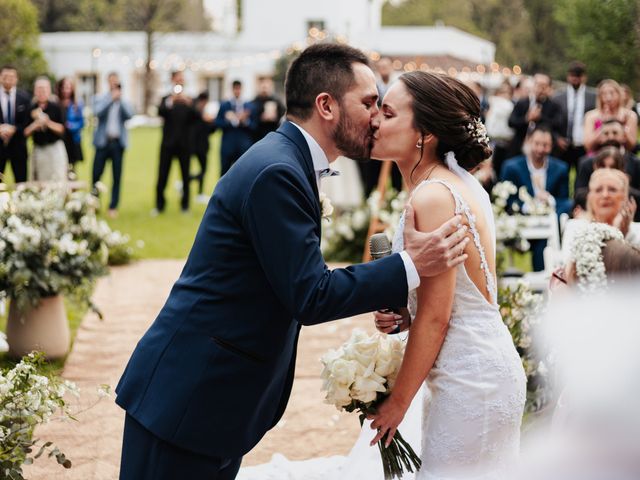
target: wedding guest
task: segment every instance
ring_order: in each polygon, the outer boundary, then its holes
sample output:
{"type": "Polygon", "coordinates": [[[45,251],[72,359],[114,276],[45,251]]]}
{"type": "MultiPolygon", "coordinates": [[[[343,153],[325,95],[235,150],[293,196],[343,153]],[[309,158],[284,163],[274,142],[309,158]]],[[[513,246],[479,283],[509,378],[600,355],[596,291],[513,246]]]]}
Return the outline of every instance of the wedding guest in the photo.
{"type": "Polygon", "coordinates": [[[207,169],[207,162],[210,145],[209,140],[210,135],[216,131],[215,120],[207,111],[206,107],[209,101],[209,95],[207,91],[203,91],[197,97],[195,101],[195,108],[197,116],[194,122],[190,133],[191,137],[190,145],[192,149],[192,155],[196,155],[200,168],[199,173],[190,178],[198,182],[198,194],[196,198],[196,203],[206,204],[209,200],[209,196],[204,193],[204,181],[207,169]]]}
{"type": "Polygon", "coordinates": [[[562,113],[559,105],[552,101],[550,97],[551,93],[551,78],[546,74],[538,73],[533,76],[533,88],[532,92],[528,98],[523,98],[516,103],[510,116],[508,124],[515,132],[509,150],[509,156],[520,155],[526,136],[538,125],[545,125],[552,133],[554,137],[563,134],[562,128],[562,113]]]}
{"type": "Polygon", "coordinates": [[[70,77],[64,77],[57,83],[57,94],[59,101],[62,114],[63,123],[65,128],[63,139],[68,157],[70,171],[74,170],[75,163],[83,160],[83,154],[81,142],[81,131],[84,126],[83,107],[82,100],[76,99],[74,83],[70,77]]]}
{"type": "Polygon", "coordinates": [[[491,159],[496,178],[499,175],[504,161],[508,156],[509,147],[514,135],[514,131],[509,125],[509,118],[515,106],[511,100],[513,91],[511,86],[508,82],[504,82],[498,87],[493,95],[488,98],[488,109],[486,113],[485,123],[489,137],[492,142],[493,154],[491,159]]]}
{"type": "Polygon", "coordinates": [[[572,166],[577,166],[578,159],[585,155],[584,140],[584,123],[585,113],[594,109],[596,105],[596,93],[586,86],[587,78],[586,67],[583,63],[575,61],[570,64],[566,75],[567,87],[554,96],[553,100],[560,106],[563,118],[563,133],[557,137],[559,148],[562,153],[560,158],[572,166]]]}
{"type": "Polygon", "coordinates": [[[623,126],[625,134],[625,140],[623,144],[625,148],[631,151],[635,148],[637,140],[638,130],[638,117],[629,109],[623,105],[623,92],[619,84],[615,80],[609,79],[605,79],[598,85],[597,93],[596,109],[589,112],[585,115],[584,136],[584,144],[587,151],[594,151],[602,142],[602,135],[601,137],[602,126],[607,120],[614,119],[618,120],[623,126]]]}
{"type": "Polygon", "coordinates": [[[274,94],[273,87],[273,79],[266,77],[260,80],[258,86],[258,93],[253,101],[253,113],[255,116],[255,129],[253,133],[253,141],[256,142],[262,139],[270,132],[277,130],[285,113],[285,107],[282,101],[274,94]]]}
{"type": "Polygon", "coordinates": [[[215,123],[217,128],[222,129],[222,134],[220,160],[220,177],[222,177],[231,167],[251,146],[253,142],[253,132],[255,129],[255,116],[253,113],[253,105],[249,102],[242,101],[242,84],[238,79],[232,82],[232,98],[223,102],[220,107],[215,123]]]}
{"type": "Polygon", "coordinates": [[[562,248],[563,258],[567,259],[570,246],[577,231],[588,222],[602,223],[613,226],[620,230],[626,239],[633,244],[640,244],[640,224],[632,223],[637,207],[635,199],[629,196],[629,188],[628,177],[621,171],[608,168],[602,168],[593,172],[589,184],[589,192],[587,198],[587,208],[586,215],[581,219],[571,219],[565,225],[562,240],[562,248]]]}
{"type": "Polygon", "coordinates": [[[159,108],[159,114],[164,120],[162,135],[156,191],[156,205],[150,215],[155,216],[164,212],[166,203],[165,190],[173,158],[178,158],[182,179],[182,188],[181,209],[183,213],[189,211],[190,191],[190,161],[189,132],[198,115],[193,106],[193,99],[186,95],[184,89],[184,73],[180,71],[172,71],[171,76],[172,88],[171,93],[162,98],[159,108]]]}
{"type": "Polygon", "coordinates": [[[133,114],[132,107],[122,99],[122,87],[118,74],[113,72],[108,75],[107,80],[109,87],[109,91],[101,95],[96,96],[94,100],[94,113],[98,121],[93,140],[95,152],[92,175],[92,183],[96,192],[95,185],[101,178],[108,160],[111,161],[113,183],[108,213],[111,218],[117,217],[120,195],[120,189],[124,152],[128,144],[128,133],[124,123],[131,118],[133,114]]]}
{"type": "Polygon", "coordinates": [[[29,94],[17,88],[18,74],[16,67],[5,65],[0,70],[0,181],[4,181],[3,177],[7,161],[10,161],[15,182],[25,182],[27,178],[27,148],[24,130],[30,122],[29,112],[31,100],[29,94]]]}
{"type": "Polygon", "coordinates": [[[26,137],[33,136],[33,148],[31,156],[31,178],[36,181],[64,182],[67,178],[68,168],[68,159],[63,139],[65,128],[63,122],[63,116],[60,106],[51,100],[51,83],[48,77],[42,76],[36,79],[34,85],[34,93],[35,101],[30,108],[30,116],[33,121],[25,128],[24,133],[26,137]]]}
{"type": "MultiPolygon", "coordinates": [[[[527,139],[524,150],[526,154],[518,156],[505,161],[500,176],[500,181],[511,181],[518,189],[524,186],[532,197],[538,202],[546,204],[558,214],[567,213],[571,210],[572,202],[569,196],[569,183],[568,167],[564,162],[550,155],[553,143],[551,130],[547,126],[537,125],[527,139]]],[[[546,240],[531,240],[533,271],[539,271],[544,269],[543,251],[546,245],[546,240]]],[[[523,213],[527,213],[525,204],[524,206],[514,194],[509,200],[510,209],[516,201],[523,210],[523,213]]]]}
{"type": "MultiPolygon", "coordinates": [[[[640,159],[626,151],[615,142],[609,142],[604,146],[594,155],[588,156],[580,160],[574,188],[574,198],[576,205],[586,209],[586,197],[588,192],[589,180],[593,171],[599,168],[613,168],[626,173],[629,179],[629,191],[636,201],[640,203],[640,159]]],[[[604,130],[618,131],[618,134],[622,137],[625,135],[621,125],[615,120],[611,120],[609,124],[603,125],[604,130]]],[[[640,221],[640,211],[636,211],[634,221],[640,221]]]]}

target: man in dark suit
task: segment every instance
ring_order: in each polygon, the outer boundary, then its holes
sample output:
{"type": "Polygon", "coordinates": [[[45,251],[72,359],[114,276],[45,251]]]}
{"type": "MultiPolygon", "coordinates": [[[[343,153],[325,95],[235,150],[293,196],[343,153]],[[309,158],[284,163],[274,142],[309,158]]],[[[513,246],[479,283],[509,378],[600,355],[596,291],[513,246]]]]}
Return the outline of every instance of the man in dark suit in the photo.
{"type": "Polygon", "coordinates": [[[232,82],[232,98],[223,102],[220,106],[215,123],[216,127],[222,129],[221,150],[220,159],[221,163],[220,174],[221,178],[231,167],[251,146],[253,142],[252,136],[255,129],[257,120],[253,110],[253,104],[250,102],[245,102],[241,99],[242,91],[242,84],[238,79],[232,82]]]}
{"type": "Polygon", "coordinates": [[[405,233],[405,251],[365,264],[329,271],[320,252],[321,209],[317,183],[339,154],[361,159],[369,156],[374,132],[372,121],[378,112],[375,79],[362,52],[341,44],[317,44],[308,48],[291,64],[286,81],[288,122],[253,146],[217,184],[183,271],[158,317],[138,344],[117,388],[117,403],[127,411],[120,480],[210,479],[223,480],[235,478],[241,459],[281,417],[286,406],[293,381],[298,336],[302,325],[312,325],[390,306],[406,305],[408,292],[422,276],[434,275],[462,261],[464,228],[457,229],[458,215],[431,234],[415,231],[412,212],[408,212],[405,233]]]}
{"type": "Polygon", "coordinates": [[[522,146],[527,135],[538,125],[546,125],[551,131],[554,137],[564,135],[563,126],[563,119],[561,110],[558,104],[552,101],[550,97],[551,91],[551,80],[548,75],[541,73],[534,74],[534,82],[532,95],[528,98],[523,98],[516,103],[508,121],[509,127],[513,128],[515,132],[509,150],[509,156],[521,155],[522,151],[522,146]]]}
{"type": "MultiPolygon", "coordinates": [[[[546,202],[549,206],[554,207],[557,214],[567,213],[571,210],[572,202],[569,196],[568,181],[568,166],[562,161],[550,155],[553,144],[551,131],[545,126],[536,126],[527,138],[525,145],[525,155],[518,156],[505,161],[503,165],[499,181],[510,181],[518,188],[524,186],[532,197],[541,202],[546,202]]],[[[544,269],[543,251],[546,245],[546,240],[535,240],[531,242],[533,271],[540,271],[544,269]]],[[[514,203],[518,203],[524,214],[529,213],[517,197],[513,195],[507,203],[511,209],[514,203]]]]}
{"type": "Polygon", "coordinates": [[[255,118],[254,124],[255,128],[253,135],[253,142],[257,142],[266,136],[270,132],[277,130],[285,113],[285,107],[281,100],[273,92],[273,79],[266,77],[259,80],[258,92],[252,103],[252,112],[255,118]]]}
{"type": "Polygon", "coordinates": [[[557,139],[558,147],[562,154],[561,158],[571,166],[577,166],[577,162],[586,152],[583,144],[584,132],[584,117],[586,112],[596,108],[596,92],[586,86],[587,77],[585,64],[578,62],[572,62],[569,66],[567,73],[567,87],[553,97],[553,101],[559,105],[562,112],[562,133],[557,139]]]}
{"type": "Polygon", "coordinates": [[[189,132],[197,117],[197,113],[193,106],[193,100],[184,93],[184,75],[182,71],[174,71],[171,75],[171,80],[173,85],[171,93],[162,98],[159,108],[159,114],[164,120],[156,193],[156,206],[152,212],[154,216],[164,211],[166,202],[164,194],[173,158],[177,157],[180,165],[182,180],[182,190],[181,209],[183,213],[189,210],[190,162],[189,132]]]}
{"type": "Polygon", "coordinates": [[[32,121],[29,115],[30,109],[30,96],[24,91],[17,89],[18,77],[17,68],[5,64],[0,70],[0,174],[4,175],[6,164],[9,159],[13,174],[16,182],[25,182],[27,178],[27,150],[24,129],[32,121]]]}

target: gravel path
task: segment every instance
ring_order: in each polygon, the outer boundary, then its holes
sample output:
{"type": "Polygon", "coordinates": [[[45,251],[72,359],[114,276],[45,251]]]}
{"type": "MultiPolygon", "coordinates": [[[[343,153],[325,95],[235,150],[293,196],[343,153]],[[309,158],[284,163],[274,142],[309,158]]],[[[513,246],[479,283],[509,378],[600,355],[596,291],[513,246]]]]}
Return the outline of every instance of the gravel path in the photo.
{"type": "MultiPolygon", "coordinates": [[[[74,382],[82,389],[81,398],[73,403],[76,411],[92,405],[99,399],[95,388],[102,384],[110,384],[114,389],[136,343],[156,316],[181,270],[183,262],[172,260],[146,260],[128,266],[112,268],[110,275],[99,282],[94,298],[95,303],[103,310],[105,320],[101,321],[93,314],[87,315],[78,331],[72,351],[67,360],[63,374],[65,378],[74,382]]],[[[372,331],[372,323],[368,314],[349,319],[318,326],[303,328],[300,339],[295,383],[286,413],[280,422],[244,459],[243,465],[255,465],[269,461],[273,453],[280,453],[291,459],[302,459],[348,453],[358,435],[358,417],[339,412],[333,407],[322,402],[319,358],[326,350],[336,347],[346,340],[355,326],[372,331]]],[[[54,459],[41,458],[25,470],[26,479],[35,480],[112,480],[118,478],[124,412],[113,403],[113,398],[106,398],[77,416],[78,422],[53,422],[36,430],[36,438],[51,440],[72,460],[73,466],[69,471],[57,466],[54,459]]]]}

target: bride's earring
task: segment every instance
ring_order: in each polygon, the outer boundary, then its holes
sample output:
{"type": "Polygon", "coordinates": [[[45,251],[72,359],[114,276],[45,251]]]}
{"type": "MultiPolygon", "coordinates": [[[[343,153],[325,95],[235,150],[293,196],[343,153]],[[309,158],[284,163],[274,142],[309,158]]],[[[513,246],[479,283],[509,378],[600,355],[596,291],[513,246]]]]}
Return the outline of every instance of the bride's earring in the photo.
{"type": "Polygon", "coordinates": [[[418,149],[422,149],[423,145],[423,144],[422,140],[419,140],[416,144],[416,148],[418,149]]]}

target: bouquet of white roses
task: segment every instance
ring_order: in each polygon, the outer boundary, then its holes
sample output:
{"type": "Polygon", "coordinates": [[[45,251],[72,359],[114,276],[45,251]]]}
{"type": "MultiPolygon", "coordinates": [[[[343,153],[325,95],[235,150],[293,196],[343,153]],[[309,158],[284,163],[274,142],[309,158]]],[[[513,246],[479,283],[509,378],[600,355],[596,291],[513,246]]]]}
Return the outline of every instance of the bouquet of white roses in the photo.
{"type": "MultiPolygon", "coordinates": [[[[399,337],[376,334],[370,336],[361,330],[354,330],[350,339],[338,349],[327,352],[321,359],[324,367],[321,376],[324,381],[323,390],[327,392],[325,401],[336,406],[340,410],[344,410],[348,412],[359,411],[361,425],[368,414],[375,414],[377,408],[391,392],[401,365],[404,352],[404,343],[399,337]]],[[[397,431],[388,449],[384,447],[385,437],[377,443],[381,454],[385,479],[400,478],[405,471],[413,472],[421,467],[421,461],[412,448],[401,436],[397,431]]]]}

